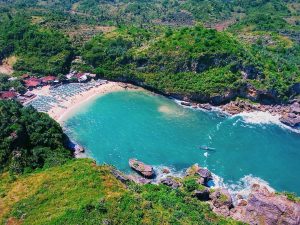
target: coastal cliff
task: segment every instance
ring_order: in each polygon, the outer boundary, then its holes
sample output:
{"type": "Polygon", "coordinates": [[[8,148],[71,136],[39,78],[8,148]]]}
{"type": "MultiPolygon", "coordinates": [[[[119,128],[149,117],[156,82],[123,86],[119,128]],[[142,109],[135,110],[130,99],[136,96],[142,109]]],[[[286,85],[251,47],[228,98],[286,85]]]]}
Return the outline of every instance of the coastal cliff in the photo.
{"type": "MultiPolygon", "coordinates": [[[[162,173],[167,173],[167,175],[155,180],[140,180],[132,176],[120,175],[120,173],[113,172],[113,175],[119,180],[125,184],[127,184],[131,181],[143,185],[151,183],[165,185],[173,189],[180,190],[186,193],[190,196],[199,200],[200,201],[208,203],[213,211],[214,212],[220,215],[231,218],[254,225],[259,224],[271,225],[276,224],[283,224],[296,225],[300,223],[300,199],[283,193],[275,193],[270,187],[256,183],[253,184],[245,197],[240,194],[231,195],[229,189],[222,187],[214,187],[214,183],[212,174],[209,170],[202,168],[197,164],[195,164],[187,169],[183,177],[175,177],[169,174],[169,170],[156,171],[162,173]]],[[[139,164],[144,165],[141,161],[139,164]]]]}

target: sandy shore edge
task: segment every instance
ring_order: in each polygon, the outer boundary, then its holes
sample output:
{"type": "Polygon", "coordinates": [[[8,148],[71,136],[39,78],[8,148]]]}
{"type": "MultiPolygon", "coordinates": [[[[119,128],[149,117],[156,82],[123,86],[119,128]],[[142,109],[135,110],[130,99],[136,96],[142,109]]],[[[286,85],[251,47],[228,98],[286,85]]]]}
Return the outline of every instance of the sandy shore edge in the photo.
{"type": "MultiPolygon", "coordinates": [[[[92,102],[97,98],[106,94],[113,92],[127,90],[140,90],[141,88],[132,85],[124,84],[126,83],[108,81],[108,82],[98,86],[93,87],[88,90],[67,98],[63,101],[58,104],[53,106],[47,113],[48,115],[62,125],[66,120],[84,106],[92,102]]],[[[49,87],[43,89],[34,91],[35,94],[40,95],[49,95],[49,87]]]]}

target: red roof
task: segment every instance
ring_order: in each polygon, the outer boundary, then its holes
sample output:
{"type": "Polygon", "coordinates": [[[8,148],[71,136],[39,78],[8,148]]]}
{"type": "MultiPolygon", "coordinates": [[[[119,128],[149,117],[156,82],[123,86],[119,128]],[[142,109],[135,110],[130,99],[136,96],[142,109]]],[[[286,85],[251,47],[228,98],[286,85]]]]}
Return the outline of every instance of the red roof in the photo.
{"type": "Polygon", "coordinates": [[[17,93],[12,91],[3,91],[5,92],[1,92],[0,95],[0,99],[12,99],[16,97],[17,95],[17,93]]]}
{"type": "Polygon", "coordinates": [[[34,87],[38,86],[41,82],[40,83],[40,79],[33,77],[30,78],[25,80],[24,81],[26,86],[29,87],[34,87]]]}
{"type": "Polygon", "coordinates": [[[76,76],[75,77],[78,79],[83,76],[85,75],[82,73],[78,73],[74,75],[76,76]]]}
{"type": "Polygon", "coordinates": [[[47,83],[47,82],[56,80],[56,77],[54,76],[44,76],[46,77],[42,77],[41,80],[43,83],[47,83]]]}

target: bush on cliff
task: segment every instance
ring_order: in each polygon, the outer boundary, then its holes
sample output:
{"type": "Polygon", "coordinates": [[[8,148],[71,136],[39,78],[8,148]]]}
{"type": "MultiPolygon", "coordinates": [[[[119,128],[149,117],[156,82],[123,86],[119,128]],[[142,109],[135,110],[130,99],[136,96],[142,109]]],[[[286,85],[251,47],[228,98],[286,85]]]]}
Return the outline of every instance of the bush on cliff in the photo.
{"type": "Polygon", "coordinates": [[[0,101],[0,172],[8,169],[14,173],[19,173],[41,167],[48,166],[58,165],[68,160],[71,156],[71,152],[64,148],[64,142],[66,138],[60,126],[46,114],[37,112],[36,110],[31,107],[26,108],[14,101],[0,101]]]}

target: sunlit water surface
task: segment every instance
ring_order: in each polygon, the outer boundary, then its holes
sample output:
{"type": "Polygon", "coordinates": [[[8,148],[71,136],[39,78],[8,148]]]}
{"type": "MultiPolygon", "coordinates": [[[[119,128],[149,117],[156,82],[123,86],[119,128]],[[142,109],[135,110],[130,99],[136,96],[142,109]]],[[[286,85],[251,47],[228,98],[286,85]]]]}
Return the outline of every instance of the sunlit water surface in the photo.
{"type": "Polygon", "coordinates": [[[270,122],[260,114],[254,115],[246,119],[240,116],[232,117],[225,117],[216,112],[205,112],[183,107],[171,100],[163,97],[140,91],[123,91],[108,94],[97,99],[80,109],[65,122],[65,127],[71,137],[86,148],[88,154],[100,163],[112,164],[122,171],[129,172],[128,159],[133,157],[157,167],[167,166],[176,172],[182,171],[194,163],[198,163],[202,166],[206,167],[223,180],[225,184],[230,185],[240,184],[248,177],[257,177],[263,179],[278,191],[286,190],[300,194],[300,181],[299,177],[300,165],[300,134],[288,130],[270,122]],[[216,151],[205,151],[198,148],[202,145],[212,147],[216,151]]]}

